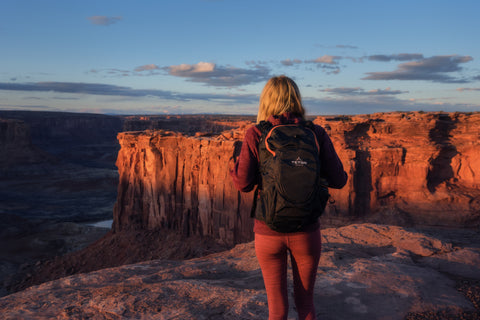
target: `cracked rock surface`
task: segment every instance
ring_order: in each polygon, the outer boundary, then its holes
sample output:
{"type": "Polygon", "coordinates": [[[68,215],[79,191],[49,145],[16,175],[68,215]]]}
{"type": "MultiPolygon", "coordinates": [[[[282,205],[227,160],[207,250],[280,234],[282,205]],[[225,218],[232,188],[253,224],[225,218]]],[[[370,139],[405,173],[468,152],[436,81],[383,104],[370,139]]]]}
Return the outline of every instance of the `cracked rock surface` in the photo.
{"type": "MultiPolygon", "coordinates": [[[[474,319],[479,316],[478,303],[478,285],[480,278],[480,237],[475,230],[411,229],[394,226],[370,224],[355,224],[344,227],[322,230],[323,252],[318,272],[315,290],[315,302],[318,319],[474,319]]],[[[231,250],[183,261],[155,260],[82,274],[75,275],[35,286],[0,299],[0,311],[4,319],[206,319],[266,319],[268,313],[266,295],[260,270],[255,255],[253,242],[238,245],[231,250]]],[[[290,295],[290,319],[295,319],[293,300],[290,295]]]]}

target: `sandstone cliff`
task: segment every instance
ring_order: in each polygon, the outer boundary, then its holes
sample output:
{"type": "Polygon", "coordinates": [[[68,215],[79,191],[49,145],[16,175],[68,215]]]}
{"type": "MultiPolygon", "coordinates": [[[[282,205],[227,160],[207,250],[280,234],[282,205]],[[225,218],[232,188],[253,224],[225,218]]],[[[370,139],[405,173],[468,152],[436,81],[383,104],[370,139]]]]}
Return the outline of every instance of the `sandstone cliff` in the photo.
{"type": "Polygon", "coordinates": [[[388,223],[437,225],[461,227],[479,225],[480,221],[480,153],[480,114],[449,113],[430,113],[412,112],[365,115],[354,117],[332,118],[318,117],[315,122],[325,127],[330,134],[350,178],[347,187],[338,191],[332,190],[336,203],[335,208],[340,216],[346,215],[352,218],[373,219],[377,222],[388,223]]]}
{"type": "MultiPolygon", "coordinates": [[[[330,136],[349,176],[347,186],[341,190],[330,189],[334,203],[329,204],[322,220],[327,224],[342,224],[352,221],[368,221],[406,225],[416,224],[463,227],[468,226],[478,226],[480,222],[480,156],[477,151],[480,147],[480,114],[447,113],[425,113],[417,112],[377,114],[348,117],[317,117],[314,122],[325,127],[330,136]]],[[[228,131],[213,137],[194,137],[163,131],[124,132],[118,135],[121,148],[117,161],[120,178],[117,202],[114,209],[113,231],[133,229],[154,229],[161,227],[177,230],[186,235],[209,235],[230,244],[252,240],[252,222],[249,216],[251,194],[241,194],[233,188],[228,172],[228,161],[241,140],[246,127],[236,131],[228,131]]]]}
{"type": "Polygon", "coordinates": [[[121,147],[117,160],[119,175],[118,197],[114,209],[113,231],[135,229],[153,229],[161,227],[178,230],[186,236],[193,235],[211,236],[231,244],[245,241],[251,238],[252,221],[248,214],[251,203],[251,194],[242,195],[234,189],[226,166],[239,140],[228,140],[223,136],[212,138],[187,137],[173,133],[157,131],[120,133],[118,137],[121,147]]]}

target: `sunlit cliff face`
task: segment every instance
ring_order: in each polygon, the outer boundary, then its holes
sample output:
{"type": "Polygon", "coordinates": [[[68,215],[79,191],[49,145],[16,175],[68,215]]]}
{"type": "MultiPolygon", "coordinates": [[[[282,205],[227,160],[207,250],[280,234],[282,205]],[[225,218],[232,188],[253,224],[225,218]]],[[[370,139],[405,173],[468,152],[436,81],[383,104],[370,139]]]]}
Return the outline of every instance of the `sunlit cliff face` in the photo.
{"type": "Polygon", "coordinates": [[[349,199],[349,214],[355,217],[367,217],[375,213],[394,211],[414,223],[438,225],[467,225],[474,220],[478,222],[480,204],[477,199],[480,180],[476,179],[479,172],[480,158],[477,154],[480,119],[480,115],[450,114],[393,113],[354,117],[332,122],[325,118],[318,118],[316,122],[327,128],[350,177],[349,188],[340,190],[338,198],[342,201],[349,199]]]}
{"type": "Polygon", "coordinates": [[[235,140],[229,140],[225,137],[205,138],[184,137],[179,135],[165,135],[155,132],[119,133],[119,140],[122,146],[117,160],[120,176],[119,193],[114,212],[114,230],[135,229],[154,229],[158,227],[165,227],[178,230],[186,235],[206,235],[222,239],[229,243],[239,242],[251,236],[252,221],[248,214],[244,215],[251,208],[251,194],[240,195],[231,183],[228,171],[228,162],[233,153],[235,140]]]}
{"type": "MultiPolygon", "coordinates": [[[[349,176],[348,184],[341,190],[330,189],[333,201],[329,205],[322,219],[324,223],[346,223],[355,220],[408,225],[415,224],[454,226],[471,226],[480,224],[480,156],[477,151],[480,146],[480,114],[453,113],[449,114],[418,113],[395,113],[336,118],[318,117],[314,122],[324,127],[330,136],[349,176]]],[[[160,131],[128,132],[121,133],[118,137],[121,147],[117,161],[120,178],[117,203],[114,210],[114,230],[166,227],[188,234],[210,235],[232,244],[252,239],[252,221],[250,217],[251,194],[241,194],[234,189],[228,174],[228,162],[234,150],[236,141],[241,141],[247,126],[237,130],[230,130],[215,136],[204,137],[200,134],[190,137],[160,131]]]]}

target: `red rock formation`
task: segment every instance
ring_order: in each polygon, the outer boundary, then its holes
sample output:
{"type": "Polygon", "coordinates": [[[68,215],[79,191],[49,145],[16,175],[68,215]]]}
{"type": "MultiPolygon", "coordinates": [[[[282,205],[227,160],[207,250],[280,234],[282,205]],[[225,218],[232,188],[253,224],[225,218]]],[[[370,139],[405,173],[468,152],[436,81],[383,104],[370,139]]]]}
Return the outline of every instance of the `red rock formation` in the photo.
{"type": "Polygon", "coordinates": [[[178,230],[186,236],[195,235],[208,235],[231,244],[251,239],[252,221],[248,214],[251,204],[251,195],[242,195],[234,189],[229,176],[227,165],[238,140],[228,140],[223,136],[208,138],[186,137],[170,133],[149,131],[120,133],[118,137],[121,147],[117,161],[119,172],[119,183],[117,203],[114,208],[114,217],[113,228],[115,232],[132,229],[155,229],[161,227],[178,230]]]}
{"type": "MultiPolygon", "coordinates": [[[[461,227],[480,224],[480,157],[475,150],[479,150],[480,114],[444,113],[416,113],[377,114],[348,117],[318,117],[314,122],[326,127],[350,177],[347,186],[341,190],[330,190],[335,203],[329,205],[322,219],[327,224],[346,223],[353,220],[408,225],[415,224],[453,226],[461,227]]],[[[252,222],[249,216],[251,194],[241,194],[234,189],[228,174],[227,166],[236,144],[242,137],[243,128],[239,133],[227,133],[214,137],[189,137],[160,131],[126,132],[118,135],[121,148],[117,161],[120,177],[117,202],[114,211],[114,232],[129,229],[152,229],[163,227],[178,230],[186,235],[209,235],[229,243],[236,243],[252,239],[252,222]]]]}
{"type": "Polygon", "coordinates": [[[480,155],[477,151],[480,147],[480,114],[449,113],[399,113],[377,114],[333,119],[318,117],[315,122],[325,127],[329,133],[343,162],[350,179],[346,188],[331,192],[336,202],[334,208],[340,216],[345,215],[355,218],[367,219],[372,218],[381,223],[419,224],[453,226],[471,226],[480,224],[480,155]]]}

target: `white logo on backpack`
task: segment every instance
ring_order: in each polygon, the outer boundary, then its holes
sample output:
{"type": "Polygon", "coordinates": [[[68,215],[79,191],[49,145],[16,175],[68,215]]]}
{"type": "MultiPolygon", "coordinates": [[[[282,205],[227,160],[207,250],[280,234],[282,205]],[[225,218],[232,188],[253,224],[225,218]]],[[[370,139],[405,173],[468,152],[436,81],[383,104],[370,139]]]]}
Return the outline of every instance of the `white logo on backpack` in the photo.
{"type": "Polygon", "coordinates": [[[298,167],[302,167],[307,165],[308,163],[300,158],[301,157],[297,157],[297,159],[296,160],[292,160],[291,162],[294,166],[298,167]]]}

